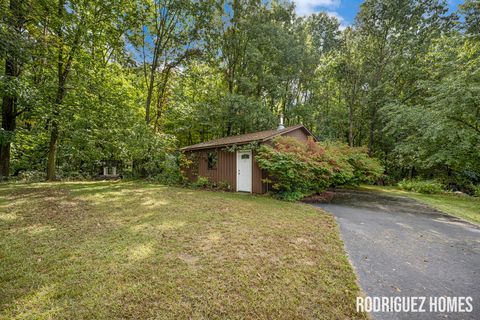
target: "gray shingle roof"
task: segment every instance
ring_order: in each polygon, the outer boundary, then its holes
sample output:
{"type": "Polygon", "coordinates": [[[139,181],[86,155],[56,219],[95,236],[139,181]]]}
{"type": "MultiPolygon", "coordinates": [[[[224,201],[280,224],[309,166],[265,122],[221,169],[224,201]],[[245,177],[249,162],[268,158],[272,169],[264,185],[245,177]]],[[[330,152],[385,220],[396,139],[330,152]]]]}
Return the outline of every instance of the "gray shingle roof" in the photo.
{"type": "Polygon", "coordinates": [[[182,151],[205,149],[219,147],[223,147],[231,145],[238,145],[247,144],[251,142],[258,141],[266,141],[271,139],[276,136],[284,134],[300,128],[304,129],[307,133],[311,135],[311,133],[302,125],[294,125],[281,130],[276,129],[244,134],[233,136],[225,137],[204,142],[196,144],[181,148],[182,151]]]}

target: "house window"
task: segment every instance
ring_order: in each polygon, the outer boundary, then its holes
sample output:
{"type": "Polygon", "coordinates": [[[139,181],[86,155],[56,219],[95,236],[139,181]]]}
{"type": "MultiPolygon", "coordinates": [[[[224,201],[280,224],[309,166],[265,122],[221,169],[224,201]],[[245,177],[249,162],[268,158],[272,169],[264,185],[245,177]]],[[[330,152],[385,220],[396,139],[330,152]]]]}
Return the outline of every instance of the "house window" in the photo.
{"type": "Polygon", "coordinates": [[[249,159],[250,158],[249,154],[242,154],[241,157],[241,159],[249,159]]]}
{"type": "Polygon", "coordinates": [[[208,155],[208,168],[209,170],[213,170],[217,169],[217,152],[209,152],[208,155]]]}

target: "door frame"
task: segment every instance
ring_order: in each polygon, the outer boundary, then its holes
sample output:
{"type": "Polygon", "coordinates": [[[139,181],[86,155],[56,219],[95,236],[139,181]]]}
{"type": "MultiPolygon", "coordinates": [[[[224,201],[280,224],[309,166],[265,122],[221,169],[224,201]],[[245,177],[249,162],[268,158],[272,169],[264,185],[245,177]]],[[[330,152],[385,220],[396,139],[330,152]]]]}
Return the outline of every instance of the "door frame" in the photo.
{"type": "Polygon", "coordinates": [[[239,192],[245,192],[252,193],[253,189],[253,165],[252,150],[237,150],[236,153],[236,166],[235,170],[236,180],[236,191],[239,192]],[[239,165],[239,154],[241,153],[248,153],[250,157],[250,191],[239,190],[239,176],[240,176],[238,171],[239,165]]]}

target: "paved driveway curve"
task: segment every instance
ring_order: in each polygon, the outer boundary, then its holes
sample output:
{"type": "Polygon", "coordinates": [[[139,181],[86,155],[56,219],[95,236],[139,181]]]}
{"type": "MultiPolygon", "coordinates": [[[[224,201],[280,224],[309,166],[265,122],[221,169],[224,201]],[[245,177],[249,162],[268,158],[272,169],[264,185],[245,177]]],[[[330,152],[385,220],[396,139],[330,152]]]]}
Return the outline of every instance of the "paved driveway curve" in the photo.
{"type": "Polygon", "coordinates": [[[360,284],[366,296],[423,296],[427,297],[456,296],[471,296],[473,300],[473,313],[372,313],[373,319],[480,319],[480,228],[439,212],[414,200],[406,198],[381,195],[374,193],[343,190],[336,192],[331,203],[317,205],[334,215],[338,221],[348,254],[358,275],[360,284]]]}

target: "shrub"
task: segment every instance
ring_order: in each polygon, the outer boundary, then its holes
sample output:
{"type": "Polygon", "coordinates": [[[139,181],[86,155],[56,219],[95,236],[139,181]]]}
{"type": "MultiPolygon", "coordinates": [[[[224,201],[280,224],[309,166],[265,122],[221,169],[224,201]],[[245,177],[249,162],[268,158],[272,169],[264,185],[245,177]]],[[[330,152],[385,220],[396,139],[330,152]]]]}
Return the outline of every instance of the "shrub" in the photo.
{"type": "Polygon", "coordinates": [[[220,181],[216,186],[216,187],[218,190],[227,191],[232,191],[232,186],[226,181],[220,181]]]}
{"type": "Polygon", "coordinates": [[[433,180],[421,180],[414,179],[410,180],[404,180],[398,183],[398,186],[403,190],[416,192],[420,193],[431,194],[442,193],[444,190],[444,186],[440,182],[433,180]]]}
{"type": "Polygon", "coordinates": [[[197,180],[191,184],[192,188],[197,189],[207,189],[212,187],[213,185],[213,184],[209,178],[207,177],[198,176],[197,180]]]}
{"type": "Polygon", "coordinates": [[[133,152],[129,154],[129,158],[133,159],[133,165],[132,176],[136,178],[152,178],[162,182],[170,184],[172,180],[176,182],[180,177],[179,155],[176,151],[176,140],[173,136],[165,134],[156,134],[144,133],[149,137],[136,142],[137,146],[133,152]]]}
{"type": "Polygon", "coordinates": [[[265,145],[260,148],[256,159],[260,167],[268,173],[275,196],[287,200],[293,201],[323,190],[329,186],[351,184],[363,182],[372,182],[383,173],[383,169],[375,159],[369,158],[364,148],[350,148],[344,144],[334,143],[317,143],[310,139],[305,143],[294,138],[286,137],[280,137],[273,141],[274,147],[265,145]]]}
{"type": "Polygon", "coordinates": [[[211,180],[210,178],[206,177],[199,176],[196,181],[190,184],[191,187],[195,189],[204,189],[215,190],[228,191],[232,191],[232,187],[227,181],[223,181],[217,182],[211,180]]]}
{"type": "Polygon", "coordinates": [[[470,183],[465,188],[465,193],[474,197],[480,197],[480,184],[476,184],[470,183]]]}
{"type": "Polygon", "coordinates": [[[256,158],[258,163],[261,168],[267,171],[272,179],[272,187],[279,197],[288,200],[297,200],[294,198],[300,198],[304,195],[310,193],[310,190],[314,189],[314,176],[313,169],[308,167],[310,164],[304,161],[300,161],[300,154],[292,152],[287,152],[280,150],[276,150],[266,146],[262,146],[256,158]]]}
{"type": "Polygon", "coordinates": [[[46,173],[41,171],[35,171],[31,170],[33,171],[21,171],[16,178],[18,181],[27,182],[38,182],[45,181],[46,179],[46,173]]]}
{"type": "Polygon", "coordinates": [[[473,195],[473,196],[478,197],[480,197],[480,185],[474,185],[473,187],[472,185],[473,195]]]}
{"type": "Polygon", "coordinates": [[[86,173],[84,173],[76,171],[72,171],[61,175],[61,179],[64,180],[74,180],[79,181],[91,179],[91,177],[86,173]]]}
{"type": "Polygon", "coordinates": [[[163,184],[170,185],[179,185],[183,183],[185,179],[181,172],[179,164],[179,160],[176,155],[170,154],[165,154],[165,160],[161,163],[159,168],[161,172],[154,176],[155,180],[163,184]]]}
{"type": "Polygon", "coordinates": [[[351,184],[355,184],[366,183],[370,184],[373,183],[383,175],[384,169],[379,163],[377,159],[372,158],[368,156],[366,147],[349,148],[343,145],[342,149],[347,159],[347,162],[352,166],[353,170],[353,177],[350,181],[351,184]]]}

